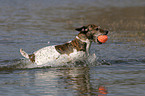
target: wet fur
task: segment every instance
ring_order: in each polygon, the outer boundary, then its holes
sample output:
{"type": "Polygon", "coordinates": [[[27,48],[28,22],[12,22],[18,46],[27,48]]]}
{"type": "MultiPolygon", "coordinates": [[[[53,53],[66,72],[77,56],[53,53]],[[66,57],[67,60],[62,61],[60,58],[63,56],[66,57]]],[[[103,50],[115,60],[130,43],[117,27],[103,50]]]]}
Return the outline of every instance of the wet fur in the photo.
{"type": "Polygon", "coordinates": [[[66,43],[62,45],[56,45],[55,48],[60,54],[65,54],[70,55],[68,54],[73,53],[73,49],[76,49],[78,51],[84,51],[85,53],[86,49],[86,45],[88,45],[86,43],[79,40],[75,38],[75,39],[70,42],[71,43],[66,43]]]}
{"type": "Polygon", "coordinates": [[[101,28],[93,24],[89,24],[89,25],[78,28],[75,29],[80,32],[76,37],[75,39],[71,41],[61,45],[48,46],[41,49],[40,49],[32,54],[28,55],[23,49],[20,49],[20,52],[24,57],[29,59],[30,61],[39,65],[41,65],[45,63],[50,62],[57,61],[61,63],[63,60],[63,63],[66,63],[72,61],[76,61],[87,57],[88,55],[89,57],[89,51],[91,44],[93,41],[97,43],[101,43],[99,42],[98,42],[97,37],[100,35],[107,35],[108,33],[108,31],[107,30],[99,29],[101,28]]]}

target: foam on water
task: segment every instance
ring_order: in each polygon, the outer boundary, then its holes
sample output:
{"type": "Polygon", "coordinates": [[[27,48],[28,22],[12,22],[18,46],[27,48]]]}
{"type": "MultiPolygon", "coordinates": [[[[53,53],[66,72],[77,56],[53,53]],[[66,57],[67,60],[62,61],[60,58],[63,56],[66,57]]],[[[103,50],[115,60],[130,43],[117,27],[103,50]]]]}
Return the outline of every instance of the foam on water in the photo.
{"type": "Polygon", "coordinates": [[[40,68],[44,68],[55,67],[53,68],[60,67],[77,67],[82,66],[80,67],[85,66],[89,66],[93,67],[91,66],[106,65],[119,64],[126,63],[124,64],[129,64],[135,62],[133,63],[137,63],[141,64],[145,62],[144,59],[140,59],[138,60],[134,58],[135,59],[125,60],[103,60],[99,57],[96,57],[95,53],[94,53],[89,56],[90,57],[83,59],[85,60],[74,61],[66,63],[62,63],[55,61],[51,62],[47,62],[47,63],[40,65],[36,65],[38,64],[33,63],[27,59],[20,59],[8,60],[2,61],[7,64],[3,65],[0,65],[0,71],[9,71],[19,69],[27,69],[40,68]]]}
{"type": "Polygon", "coordinates": [[[6,70],[22,69],[31,68],[36,68],[51,67],[60,67],[65,66],[69,67],[80,66],[86,66],[99,64],[98,59],[95,54],[96,53],[92,54],[87,58],[84,58],[84,60],[74,61],[66,63],[60,63],[60,60],[58,63],[57,61],[49,62],[46,63],[41,65],[36,65],[38,64],[33,63],[27,59],[23,59],[11,60],[7,61],[8,64],[6,65],[0,66],[0,69],[1,71],[6,70]]]}
{"type": "Polygon", "coordinates": [[[38,65],[34,63],[32,63],[27,59],[23,59],[20,61],[22,64],[23,65],[27,65],[23,68],[29,68],[44,67],[51,67],[66,66],[77,66],[75,65],[80,66],[87,66],[89,64],[93,64],[96,60],[97,62],[97,59],[95,54],[96,53],[92,54],[87,58],[86,58],[83,60],[76,61],[72,61],[67,63],[61,63],[61,61],[57,62],[58,61],[48,62],[47,63],[40,65],[38,65]]]}

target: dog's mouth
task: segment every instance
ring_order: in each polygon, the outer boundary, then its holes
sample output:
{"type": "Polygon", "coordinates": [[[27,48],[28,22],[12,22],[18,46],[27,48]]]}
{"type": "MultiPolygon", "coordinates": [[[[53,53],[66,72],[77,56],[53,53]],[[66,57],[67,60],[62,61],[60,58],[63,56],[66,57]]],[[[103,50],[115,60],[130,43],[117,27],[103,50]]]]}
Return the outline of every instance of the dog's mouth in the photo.
{"type": "Polygon", "coordinates": [[[95,42],[98,44],[102,44],[102,42],[101,42],[97,39],[95,42]]]}
{"type": "Polygon", "coordinates": [[[98,40],[97,36],[94,40],[94,42],[98,44],[103,44],[98,40]]]}
{"type": "Polygon", "coordinates": [[[99,44],[103,44],[104,43],[108,40],[108,36],[106,35],[98,35],[100,36],[95,36],[94,41],[95,42],[99,44]]]}
{"type": "Polygon", "coordinates": [[[109,33],[106,29],[103,34],[95,35],[94,36],[94,42],[99,43],[97,44],[102,44],[106,42],[108,40],[108,36],[106,35],[109,33]]]}

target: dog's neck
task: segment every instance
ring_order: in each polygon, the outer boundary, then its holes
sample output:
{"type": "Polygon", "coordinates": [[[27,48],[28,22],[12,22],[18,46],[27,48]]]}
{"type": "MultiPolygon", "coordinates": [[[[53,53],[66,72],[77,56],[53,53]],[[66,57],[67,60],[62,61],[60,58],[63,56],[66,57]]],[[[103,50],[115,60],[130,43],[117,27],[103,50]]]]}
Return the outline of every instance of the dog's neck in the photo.
{"type": "Polygon", "coordinates": [[[92,41],[87,38],[84,34],[80,34],[82,35],[78,34],[80,35],[76,36],[76,39],[78,39],[82,42],[86,43],[87,44],[86,47],[86,52],[87,56],[89,56],[89,52],[92,41]]]}
{"type": "Polygon", "coordinates": [[[74,49],[76,49],[78,51],[82,51],[86,52],[86,55],[89,56],[89,51],[91,44],[92,41],[88,39],[85,35],[86,34],[78,34],[78,36],[75,36],[77,37],[73,40],[61,45],[56,45],[55,47],[57,51],[61,54],[65,54],[70,55],[68,54],[73,53],[74,49]]]}

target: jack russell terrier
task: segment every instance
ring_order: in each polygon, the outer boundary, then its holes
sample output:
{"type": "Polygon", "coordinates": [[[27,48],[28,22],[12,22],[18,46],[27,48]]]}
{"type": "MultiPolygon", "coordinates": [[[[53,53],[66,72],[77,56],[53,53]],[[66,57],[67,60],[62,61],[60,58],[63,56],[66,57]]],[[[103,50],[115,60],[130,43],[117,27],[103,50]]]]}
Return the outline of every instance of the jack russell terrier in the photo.
{"type": "Polygon", "coordinates": [[[71,41],[61,45],[58,45],[48,46],[38,50],[39,51],[36,51],[32,54],[28,54],[22,49],[20,49],[20,53],[26,58],[27,58],[32,62],[38,64],[36,65],[40,65],[45,64],[49,62],[53,62],[58,61],[60,63],[64,63],[73,62],[84,59],[89,56],[89,51],[91,44],[93,41],[99,44],[103,44],[97,40],[98,36],[103,35],[107,35],[109,31],[101,29],[100,27],[93,24],[89,24],[89,25],[81,27],[82,28],[76,28],[77,31],[79,31],[79,33],[74,40],[71,41]]]}

